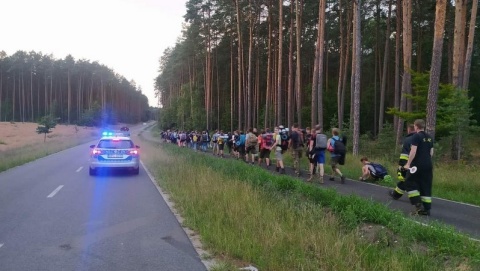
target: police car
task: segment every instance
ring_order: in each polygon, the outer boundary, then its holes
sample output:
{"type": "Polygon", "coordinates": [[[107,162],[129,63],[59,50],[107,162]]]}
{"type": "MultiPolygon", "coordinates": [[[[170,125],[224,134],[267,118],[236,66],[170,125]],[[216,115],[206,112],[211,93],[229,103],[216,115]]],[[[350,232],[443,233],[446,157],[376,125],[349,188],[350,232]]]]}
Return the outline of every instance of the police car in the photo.
{"type": "Polygon", "coordinates": [[[129,169],[133,174],[138,175],[139,173],[139,165],[140,159],[139,150],[139,146],[135,145],[129,136],[125,136],[124,132],[104,132],[103,135],[97,144],[90,146],[89,171],[89,175],[96,175],[97,171],[103,169],[129,169]]]}

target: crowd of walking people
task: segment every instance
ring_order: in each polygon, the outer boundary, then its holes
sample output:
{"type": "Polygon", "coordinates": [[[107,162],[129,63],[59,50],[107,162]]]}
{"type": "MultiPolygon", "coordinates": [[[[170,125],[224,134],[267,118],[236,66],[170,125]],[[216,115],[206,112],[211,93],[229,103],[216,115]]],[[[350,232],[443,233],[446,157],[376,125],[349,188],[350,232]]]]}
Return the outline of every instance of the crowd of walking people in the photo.
{"type": "Polygon", "coordinates": [[[305,155],[309,162],[308,177],[307,181],[323,183],[325,170],[324,165],[326,160],[325,151],[331,152],[330,164],[332,171],[329,181],[334,181],[337,176],[341,182],[345,184],[345,177],[338,167],[345,162],[345,151],[346,138],[340,136],[340,130],[336,128],[331,129],[331,138],[324,134],[319,124],[313,130],[309,127],[302,129],[294,123],[290,129],[281,125],[276,127],[272,130],[268,128],[259,131],[255,128],[250,128],[246,132],[239,130],[231,132],[225,132],[221,130],[216,130],[212,133],[206,130],[202,131],[192,131],[170,130],[162,132],[163,141],[176,144],[180,147],[190,148],[196,151],[208,152],[211,148],[212,154],[221,157],[228,155],[244,161],[252,165],[264,166],[270,169],[273,160],[276,171],[285,175],[284,153],[290,150],[293,160],[293,166],[296,176],[301,176],[300,160],[305,155]]]}
{"type": "MultiPolygon", "coordinates": [[[[161,135],[164,141],[176,144],[180,147],[190,148],[196,151],[206,152],[212,149],[212,154],[223,158],[227,155],[240,159],[252,165],[264,166],[269,169],[274,161],[275,170],[281,174],[285,174],[284,153],[290,150],[293,161],[293,168],[296,176],[301,176],[300,160],[305,153],[309,163],[307,182],[317,182],[323,185],[325,172],[326,152],[330,153],[330,167],[331,171],[329,180],[334,182],[337,177],[343,185],[346,179],[338,166],[345,164],[346,146],[346,137],[341,135],[339,128],[332,128],[329,137],[324,133],[320,125],[316,125],[314,129],[309,128],[303,129],[294,123],[290,129],[280,125],[271,130],[267,128],[259,131],[255,128],[250,128],[246,132],[239,130],[228,132],[217,130],[212,133],[206,130],[202,131],[188,131],[170,130],[164,131],[161,135]]],[[[405,192],[415,209],[412,214],[429,216],[431,207],[431,191],[433,175],[432,170],[433,140],[424,130],[425,124],[424,120],[416,120],[413,124],[409,125],[398,164],[398,180],[397,187],[389,192],[391,199],[398,200],[405,192]]],[[[367,157],[361,157],[362,174],[359,180],[364,181],[391,178],[386,169],[382,165],[369,161],[367,157]]]]}

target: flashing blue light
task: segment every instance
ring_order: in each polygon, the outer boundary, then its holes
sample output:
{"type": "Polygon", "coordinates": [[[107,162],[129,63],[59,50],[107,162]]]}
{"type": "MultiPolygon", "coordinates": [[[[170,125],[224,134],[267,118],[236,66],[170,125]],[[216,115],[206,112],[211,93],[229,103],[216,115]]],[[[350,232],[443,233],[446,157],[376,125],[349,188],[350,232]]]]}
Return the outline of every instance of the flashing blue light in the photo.
{"type": "Polygon", "coordinates": [[[113,136],[113,132],[109,132],[105,131],[101,134],[104,136],[113,136]]]}

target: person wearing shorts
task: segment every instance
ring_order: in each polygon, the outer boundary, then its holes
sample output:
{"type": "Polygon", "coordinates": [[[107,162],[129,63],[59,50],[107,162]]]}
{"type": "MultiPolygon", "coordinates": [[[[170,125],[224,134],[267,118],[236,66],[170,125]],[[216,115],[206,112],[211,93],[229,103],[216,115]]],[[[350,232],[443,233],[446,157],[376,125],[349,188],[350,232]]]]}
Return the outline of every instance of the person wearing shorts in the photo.
{"type": "Polygon", "coordinates": [[[332,147],[332,149],[330,163],[332,170],[332,174],[330,178],[329,177],[330,182],[335,180],[335,176],[336,174],[340,176],[341,182],[342,184],[345,183],[345,177],[340,170],[338,166],[341,155],[337,154],[336,155],[333,151],[335,142],[340,140],[340,130],[337,128],[333,128],[332,131],[332,138],[328,139],[327,146],[332,147]]]}
{"type": "Polygon", "coordinates": [[[281,140],[280,131],[278,127],[275,127],[274,132],[275,143],[274,143],[272,147],[270,147],[270,150],[275,150],[276,167],[276,171],[282,173],[280,174],[285,174],[285,171],[283,161],[283,152],[281,146],[281,140]]]}
{"type": "Polygon", "coordinates": [[[270,147],[272,146],[268,146],[267,141],[266,143],[265,137],[268,135],[272,136],[271,132],[270,131],[268,127],[266,130],[262,131],[262,132],[259,138],[260,146],[259,165],[261,165],[263,159],[265,159],[265,161],[267,169],[270,167],[270,156],[271,152],[270,147]]]}
{"type": "MultiPolygon", "coordinates": [[[[310,140],[310,144],[309,148],[310,150],[315,152],[315,156],[314,158],[317,165],[317,170],[319,178],[319,183],[323,184],[324,182],[324,174],[325,154],[325,150],[324,148],[320,149],[315,147],[316,145],[316,135],[318,134],[322,134],[322,129],[320,125],[316,125],[315,127],[315,131],[313,134],[311,142],[310,140]]],[[[312,178],[315,173],[315,172],[312,172],[312,178]]]]}

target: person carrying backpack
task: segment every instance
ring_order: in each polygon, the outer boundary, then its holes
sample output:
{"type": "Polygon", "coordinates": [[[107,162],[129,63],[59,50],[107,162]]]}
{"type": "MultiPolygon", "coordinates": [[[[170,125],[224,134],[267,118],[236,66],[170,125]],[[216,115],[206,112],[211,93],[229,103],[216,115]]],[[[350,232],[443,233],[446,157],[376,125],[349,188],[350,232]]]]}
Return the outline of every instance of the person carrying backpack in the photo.
{"type": "Polygon", "coordinates": [[[387,178],[387,176],[389,176],[387,171],[385,167],[380,164],[376,163],[370,162],[367,157],[362,157],[360,161],[361,161],[363,165],[362,168],[362,175],[359,179],[359,181],[366,181],[370,179],[377,180],[387,178]]]}
{"type": "Polygon", "coordinates": [[[201,137],[201,149],[204,153],[205,152],[207,151],[207,147],[209,142],[210,141],[209,136],[207,131],[203,131],[201,137]]]}
{"type": "MultiPolygon", "coordinates": [[[[315,157],[317,166],[317,170],[319,178],[319,183],[322,184],[324,183],[324,173],[325,155],[325,151],[327,147],[328,139],[326,135],[322,133],[322,129],[320,125],[316,125],[315,128],[315,132],[313,133],[314,137],[310,142],[310,146],[309,147],[310,153],[315,153],[315,157]]],[[[313,180],[315,172],[312,172],[312,180],[313,180]]]]}
{"type": "Polygon", "coordinates": [[[281,174],[285,174],[285,170],[283,162],[283,151],[281,145],[281,136],[280,131],[282,130],[278,127],[274,127],[274,135],[275,141],[272,147],[270,147],[270,150],[274,149],[275,151],[276,167],[276,171],[280,173],[281,174]]]}
{"type": "Polygon", "coordinates": [[[246,136],[243,131],[239,131],[239,136],[237,141],[236,142],[237,150],[239,154],[239,158],[240,158],[245,161],[246,157],[246,150],[245,146],[246,140],[246,136]]]}
{"type": "Polygon", "coordinates": [[[263,159],[265,159],[267,169],[269,168],[270,164],[270,155],[271,151],[270,149],[274,144],[275,139],[274,138],[274,134],[272,133],[271,132],[269,128],[265,128],[267,129],[261,133],[260,138],[261,136],[260,151],[259,159],[258,161],[260,166],[261,164],[263,159]]]}
{"type": "Polygon", "coordinates": [[[215,155],[219,155],[218,136],[219,137],[220,135],[219,130],[215,130],[214,134],[212,136],[212,154],[215,155]]]}
{"type": "Polygon", "coordinates": [[[302,156],[302,152],[304,147],[303,135],[298,126],[299,125],[295,123],[292,127],[292,132],[290,136],[290,140],[289,145],[292,151],[292,156],[294,161],[294,165],[293,165],[295,172],[296,176],[301,176],[300,165],[300,160],[302,156]]]}
{"type": "Polygon", "coordinates": [[[248,134],[246,135],[246,139],[245,148],[247,156],[246,159],[247,163],[250,162],[253,166],[255,163],[255,156],[257,153],[258,138],[253,132],[253,128],[251,128],[248,130],[248,134]],[[251,157],[251,161],[250,159],[251,157]]]}
{"type": "Polygon", "coordinates": [[[335,181],[335,175],[340,176],[340,180],[343,185],[345,182],[345,177],[340,170],[338,166],[344,164],[346,152],[346,147],[342,138],[339,137],[340,131],[338,128],[332,128],[332,137],[328,140],[327,145],[327,149],[331,154],[331,159],[330,161],[332,170],[332,174],[329,180],[331,181],[335,181]]]}

